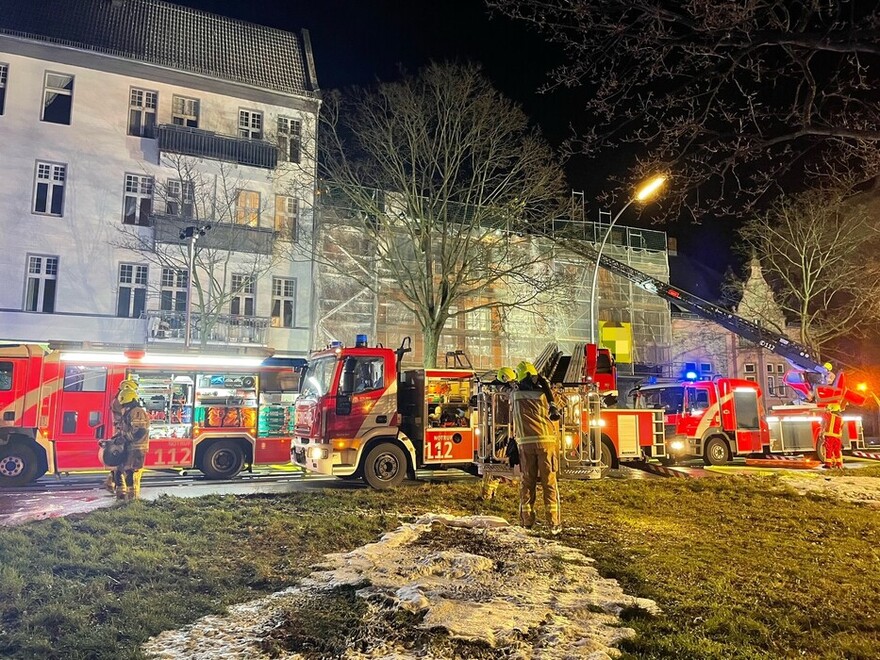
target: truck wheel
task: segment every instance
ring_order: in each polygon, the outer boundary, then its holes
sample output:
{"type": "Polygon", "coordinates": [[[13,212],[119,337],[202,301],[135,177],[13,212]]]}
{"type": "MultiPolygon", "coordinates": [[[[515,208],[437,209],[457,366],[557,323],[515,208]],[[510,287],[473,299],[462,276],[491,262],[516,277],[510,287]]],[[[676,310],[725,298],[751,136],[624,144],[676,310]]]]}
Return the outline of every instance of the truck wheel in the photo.
{"type": "Polygon", "coordinates": [[[387,489],[396,487],[403,481],[406,475],[407,464],[405,454],[401,448],[391,443],[381,443],[370,450],[365,459],[363,467],[363,477],[365,482],[374,489],[387,489]]]}
{"type": "Polygon", "coordinates": [[[599,463],[601,468],[601,474],[604,479],[614,466],[614,457],[613,450],[609,444],[603,440],[601,443],[599,459],[599,463]]]}
{"type": "Polygon", "coordinates": [[[820,437],[817,441],[815,450],[817,459],[820,463],[825,463],[826,453],[826,442],[824,437],[820,437]]]}
{"type": "Polygon", "coordinates": [[[13,487],[25,485],[32,482],[41,475],[41,465],[36,452],[34,448],[26,443],[14,441],[0,447],[0,487],[13,487]]]}
{"type": "Polygon", "coordinates": [[[705,464],[710,465],[718,466],[727,464],[731,458],[729,449],[726,442],[721,437],[714,437],[709,439],[705,446],[703,459],[705,464]]]}
{"type": "Polygon", "coordinates": [[[201,457],[199,468],[208,479],[228,479],[237,475],[242,469],[244,465],[244,455],[239,445],[231,440],[220,440],[207,447],[201,457]]]}

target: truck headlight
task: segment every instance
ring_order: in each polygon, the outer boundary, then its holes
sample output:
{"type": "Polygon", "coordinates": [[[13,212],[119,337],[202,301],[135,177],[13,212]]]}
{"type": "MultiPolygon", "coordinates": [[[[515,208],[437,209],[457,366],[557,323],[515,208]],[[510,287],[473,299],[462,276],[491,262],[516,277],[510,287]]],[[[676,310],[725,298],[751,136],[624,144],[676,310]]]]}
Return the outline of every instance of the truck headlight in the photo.
{"type": "Polygon", "coordinates": [[[566,450],[567,449],[571,449],[573,446],[573,436],[569,434],[570,435],[565,435],[564,440],[566,450]]]}
{"type": "Polygon", "coordinates": [[[319,447],[310,447],[307,451],[307,458],[311,460],[322,460],[327,458],[328,454],[327,449],[319,447]]]}
{"type": "Polygon", "coordinates": [[[685,443],[680,440],[675,440],[670,443],[670,449],[674,451],[681,451],[685,449],[685,443]]]}

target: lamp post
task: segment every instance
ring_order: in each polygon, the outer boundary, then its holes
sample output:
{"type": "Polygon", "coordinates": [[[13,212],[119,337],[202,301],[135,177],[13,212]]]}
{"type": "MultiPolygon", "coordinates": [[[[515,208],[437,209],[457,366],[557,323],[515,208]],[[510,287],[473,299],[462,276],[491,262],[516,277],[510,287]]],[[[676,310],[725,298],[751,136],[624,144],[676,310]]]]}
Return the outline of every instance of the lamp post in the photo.
{"type": "Polygon", "coordinates": [[[181,240],[188,240],[188,261],[185,321],[185,332],[184,341],[185,349],[191,348],[192,287],[195,253],[195,244],[199,237],[203,237],[211,227],[210,223],[202,226],[191,225],[182,229],[179,236],[181,240]]]}
{"type": "Polygon", "coordinates": [[[643,202],[648,200],[656,194],[666,181],[666,175],[657,175],[642,185],[613,218],[603,237],[597,252],[596,261],[594,268],[590,297],[591,329],[591,344],[597,344],[598,315],[597,304],[597,284],[601,258],[606,244],[615,225],[625,210],[635,202],[643,202]]]}

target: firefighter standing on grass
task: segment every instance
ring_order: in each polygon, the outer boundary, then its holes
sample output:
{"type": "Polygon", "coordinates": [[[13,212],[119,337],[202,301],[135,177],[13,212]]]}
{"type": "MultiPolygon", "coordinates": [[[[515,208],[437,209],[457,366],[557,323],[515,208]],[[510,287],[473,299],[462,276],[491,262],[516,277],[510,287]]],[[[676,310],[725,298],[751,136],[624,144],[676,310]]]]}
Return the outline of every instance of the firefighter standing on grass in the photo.
{"type": "MultiPolygon", "coordinates": [[[[127,378],[120,383],[117,394],[112,400],[110,405],[110,409],[113,427],[116,436],[123,436],[123,408],[119,398],[122,392],[127,390],[137,392],[138,386],[138,382],[131,378],[127,378]]],[[[112,492],[116,491],[121,482],[120,471],[118,467],[112,467],[105,483],[105,487],[112,492]]],[[[111,438],[110,443],[115,442],[111,438]]]]}
{"type": "Polygon", "coordinates": [[[140,492],[140,484],[149,443],[149,432],[150,422],[149,415],[144,407],[140,403],[137,392],[132,390],[125,390],[119,394],[119,401],[123,411],[122,416],[123,430],[126,453],[125,461],[121,468],[121,483],[117,493],[121,497],[138,497],[140,492]]]}
{"type": "Polygon", "coordinates": [[[842,444],[843,419],[841,415],[843,404],[831,403],[826,406],[823,416],[823,432],[825,452],[825,469],[843,469],[842,444]]]}
{"type": "Polygon", "coordinates": [[[523,361],[516,367],[518,389],[511,394],[511,410],[514,432],[517,444],[522,475],[520,490],[520,523],[529,530],[535,523],[535,510],[537,483],[541,482],[546,519],[552,534],[558,534],[561,530],[559,490],[557,485],[558,455],[557,429],[554,422],[560,418],[548,382],[538,374],[534,364],[523,361]]]}

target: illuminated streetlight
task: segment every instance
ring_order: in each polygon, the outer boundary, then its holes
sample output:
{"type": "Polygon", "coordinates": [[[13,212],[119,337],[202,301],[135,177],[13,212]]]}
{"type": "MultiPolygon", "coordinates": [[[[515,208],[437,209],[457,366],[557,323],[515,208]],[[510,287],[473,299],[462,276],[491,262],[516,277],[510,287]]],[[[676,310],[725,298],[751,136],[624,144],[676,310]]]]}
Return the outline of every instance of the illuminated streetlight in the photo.
{"type": "Polygon", "coordinates": [[[598,325],[597,300],[596,292],[600,262],[604,248],[615,224],[629,206],[635,202],[646,202],[656,195],[666,181],[667,177],[661,174],[652,178],[639,187],[635,193],[614,217],[605,233],[598,249],[594,271],[590,296],[591,322],[591,344],[597,344],[596,337],[598,325]]]}

